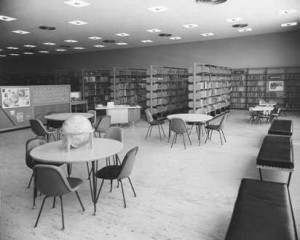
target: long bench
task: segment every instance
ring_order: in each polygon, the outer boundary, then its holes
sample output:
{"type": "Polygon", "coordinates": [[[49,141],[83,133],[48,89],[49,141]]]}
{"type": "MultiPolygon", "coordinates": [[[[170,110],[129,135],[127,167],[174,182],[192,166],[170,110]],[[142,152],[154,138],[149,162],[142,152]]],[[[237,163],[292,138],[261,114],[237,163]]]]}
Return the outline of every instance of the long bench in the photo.
{"type": "Polygon", "coordinates": [[[298,239],[295,221],[289,190],[286,184],[282,183],[269,182],[251,179],[242,179],[229,227],[228,228],[225,240],[296,240],[298,239]]]}
{"type": "Polygon", "coordinates": [[[262,173],[262,169],[281,170],[289,172],[288,182],[287,184],[289,185],[294,167],[293,146],[291,137],[274,135],[267,135],[264,139],[257,158],[257,168],[259,169],[260,179],[263,180],[262,173]]]}
{"type": "Polygon", "coordinates": [[[271,125],[268,131],[268,134],[282,135],[291,136],[293,131],[292,121],[290,120],[274,120],[271,125]]]}

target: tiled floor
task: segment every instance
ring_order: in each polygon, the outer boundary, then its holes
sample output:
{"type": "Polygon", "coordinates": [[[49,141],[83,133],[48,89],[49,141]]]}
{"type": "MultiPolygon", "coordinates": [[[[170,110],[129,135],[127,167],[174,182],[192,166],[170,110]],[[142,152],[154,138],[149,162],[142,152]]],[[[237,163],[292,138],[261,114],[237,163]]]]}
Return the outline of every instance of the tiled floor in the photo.
{"type": "MultiPolygon", "coordinates": [[[[172,149],[166,138],[161,142],[156,128],[154,129],[151,138],[145,140],[148,124],[143,121],[137,122],[135,127],[124,127],[124,149],[121,154],[121,158],[132,147],[139,146],[136,163],[132,175],[132,179],[138,197],[133,197],[129,184],[125,182],[125,191],[127,202],[127,209],[123,208],[121,189],[114,186],[113,192],[109,193],[109,182],[105,184],[97,206],[98,210],[97,215],[93,217],[93,208],[90,196],[85,165],[80,164],[74,165],[73,176],[84,178],[85,182],[79,192],[86,209],[83,213],[75,195],[69,194],[64,199],[65,219],[66,229],[61,231],[61,219],[59,201],[56,208],[52,210],[52,201],[46,202],[38,227],[33,228],[42,201],[42,197],[37,198],[37,207],[32,210],[32,189],[26,188],[31,172],[25,165],[25,141],[33,136],[31,130],[27,129],[4,133],[0,133],[1,169],[1,225],[0,234],[0,240],[19,239],[29,240],[34,239],[44,240],[57,239],[109,239],[126,239],[130,240],[141,239],[156,239],[160,240],[169,239],[201,239],[205,240],[224,239],[233,208],[241,178],[258,178],[258,172],[255,165],[256,158],[263,139],[269,129],[269,124],[254,125],[247,123],[248,112],[240,110],[232,110],[226,124],[225,133],[228,142],[222,146],[218,134],[213,135],[213,139],[205,144],[202,137],[202,144],[198,146],[195,132],[192,136],[193,145],[185,150],[180,138],[172,149]]],[[[300,154],[300,115],[295,113],[288,113],[283,119],[292,119],[294,124],[294,132],[293,136],[295,163],[295,171],[292,177],[290,189],[298,230],[300,229],[300,175],[298,162],[300,154]]],[[[287,174],[274,171],[265,171],[264,174],[268,180],[281,181],[287,181],[287,174]]],[[[104,159],[100,165],[106,164],[104,159]]],[[[165,132],[168,128],[165,123],[165,132]]]]}

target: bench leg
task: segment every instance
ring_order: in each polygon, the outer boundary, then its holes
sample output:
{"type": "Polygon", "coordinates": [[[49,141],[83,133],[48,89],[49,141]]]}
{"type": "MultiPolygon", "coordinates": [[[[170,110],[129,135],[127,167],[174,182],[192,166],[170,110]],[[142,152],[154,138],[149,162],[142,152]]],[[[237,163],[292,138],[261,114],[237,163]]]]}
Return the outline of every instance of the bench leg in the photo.
{"type": "Polygon", "coordinates": [[[261,168],[259,168],[259,170],[260,180],[263,181],[262,172],[261,168]]]}

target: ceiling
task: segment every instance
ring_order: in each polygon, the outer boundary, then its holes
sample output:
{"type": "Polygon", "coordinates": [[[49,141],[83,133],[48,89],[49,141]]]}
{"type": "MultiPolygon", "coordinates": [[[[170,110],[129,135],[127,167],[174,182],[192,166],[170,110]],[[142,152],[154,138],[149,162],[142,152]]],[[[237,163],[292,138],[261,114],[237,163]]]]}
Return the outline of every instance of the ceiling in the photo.
{"type": "Polygon", "coordinates": [[[0,15],[17,19],[12,21],[6,21],[0,20],[0,56],[9,58],[27,55],[65,54],[77,52],[96,51],[101,51],[109,49],[119,49],[150,46],[227,38],[270,33],[275,32],[294,31],[300,29],[300,0],[229,0],[221,4],[210,4],[198,2],[193,0],[74,0],[90,3],[83,7],[76,7],[66,4],[67,0],[0,0],[0,15]],[[159,9],[164,6],[167,11],[153,12],[147,9],[152,7],[159,9]],[[73,25],[68,22],[79,20],[87,23],[83,25],[73,25]],[[240,28],[232,28],[233,24],[248,24],[248,26],[240,28]],[[179,37],[181,38],[159,37],[161,33],[173,34],[171,37],[179,37]],[[54,27],[56,30],[40,30],[40,26],[54,27]],[[296,23],[292,26],[282,27],[281,23],[296,23]],[[12,31],[19,30],[30,32],[26,34],[19,34],[12,31]],[[231,22],[225,21],[234,18],[240,18],[239,21],[231,22]],[[162,32],[147,32],[151,29],[158,29],[162,32]],[[125,36],[118,36],[117,33],[126,33],[131,35],[125,36]],[[182,25],[194,26],[190,24],[196,24],[196,27],[186,28],[182,25]],[[106,43],[102,40],[114,40],[114,43],[106,43]],[[96,37],[102,38],[93,40],[88,37],[96,37]],[[207,33],[212,33],[215,35],[203,36],[207,33]],[[71,43],[64,40],[77,40],[71,43]],[[44,45],[50,42],[56,45],[44,45]],[[146,43],[142,40],[152,40],[146,43]],[[128,45],[120,45],[116,43],[122,43],[128,45]],[[8,49],[12,47],[17,49],[8,49]]]}

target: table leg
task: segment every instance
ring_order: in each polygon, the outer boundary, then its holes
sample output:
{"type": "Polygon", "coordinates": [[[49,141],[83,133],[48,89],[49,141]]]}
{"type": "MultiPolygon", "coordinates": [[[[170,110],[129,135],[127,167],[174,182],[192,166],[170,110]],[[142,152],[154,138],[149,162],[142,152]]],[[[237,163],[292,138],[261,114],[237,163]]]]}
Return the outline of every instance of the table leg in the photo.
{"type": "Polygon", "coordinates": [[[91,196],[94,206],[94,215],[96,215],[96,211],[97,197],[97,183],[96,170],[97,172],[96,165],[96,161],[92,161],[91,174],[90,178],[89,176],[89,180],[91,196]]]}
{"type": "Polygon", "coordinates": [[[200,147],[201,139],[201,124],[199,121],[198,128],[198,132],[197,130],[198,134],[199,145],[200,147]]]}
{"type": "Polygon", "coordinates": [[[171,120],[169,120],[169,129],[168,140],[168,144],[171,136],[171,120]]]}

